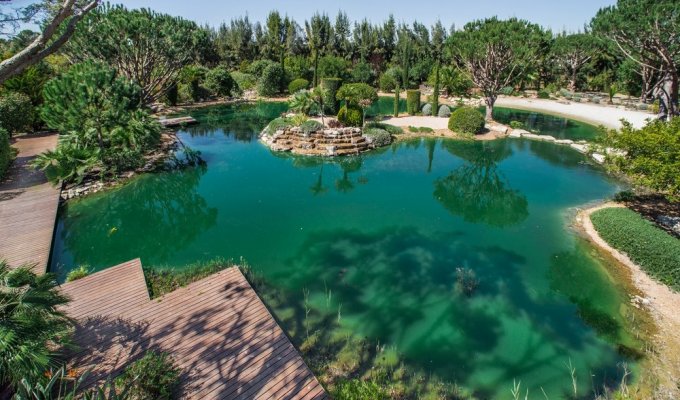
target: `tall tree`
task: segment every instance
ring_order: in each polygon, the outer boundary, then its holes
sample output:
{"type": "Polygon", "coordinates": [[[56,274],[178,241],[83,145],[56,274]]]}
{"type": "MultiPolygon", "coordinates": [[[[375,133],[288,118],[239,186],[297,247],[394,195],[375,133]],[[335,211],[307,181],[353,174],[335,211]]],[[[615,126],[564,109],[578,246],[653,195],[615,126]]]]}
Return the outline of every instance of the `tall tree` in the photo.
{"type": "Polygon", "coordinates": [[[390,62],[394,55],[396,40],[396,26],[395,19],[391,13],[383,25],[380,31],[380,43],[383,50],[384,58],[386,62],[390,62]]]}
{"type": "Polygon", "coordinates": [[[144,103],[149,104],[159,99],[176,80],[181,69],[195,60],[199,50],[208,40],[208,34],[193,22],[180,18],[158,13],[148,9],[129,10],[122,6],[112,6],[108,5],[91,13],[85,20],[66,48],[66,54],[74,63],[91,59],[100,61],[111,65],[122,75],[138,84],[142,88],[144,103]]]}
{"type": "Polygon", "coordinates": [[[397,40],[395,52],[395,56],[402,71],[401,85],[404,89],[408,89],[410,86],[409,82],[410,82],[409,74],[410,68],[414,54],[414,39],[413,34],[407,25],[401,24],[397,31],[397,40]]]}
{"type": "Polygon", "coordinates": [[[333,31],[332,46],[334,55],[341,57],[348,58],[352,58],[352,47],[350,25],[350,19],[344,11],[339,11],[336,17],[333,31]]]}
{"type": "Polygon", "coordinates": [[[528,67],[536,61],[544,34],[542,30],[538,25],[514,18],[502,21],[494,17],[489,19],[473,21],[465,25],[463,29],[450,37],[448,43],[456,64],[460,68],[466,70],[473,81],[482,91],[485,97],[486,109],[486,120],[492,120],[493,108],[499,93],[502,88],[513,84],[523,77],[528,67]]]}
{"type": "Polygon", "coordinates": [[[447,33],[440,20],[432,27],[432,42],[431,51],[435,64],[434,69],[435,79],[432,98],[432,115],[434,116],[438,115],[439,103],[440,75],[441,62],[444,55],[444,47],[447,37],[447,33]]]}
{"type": "Polygon", "coordinates": [[[556,37],[552,47],[552,55],[567,76],[569,90],[573,91],[577,91],[577,85],[578,75],[581,70],[592,58],[593,54],[596,50],[596,39],[593,35],[586,33],[568,34],[564,33],[556,37]]]}
{"type": "Polygon", "coordinates": [[[657,71],[659,75],[655,90],[657,96],[661,101],[662,110],[661,118],[671,118],[678,115],[678,93],[680,82],[679,68],[680,64],[680,3],[676,0],[618,0],[616,5],[604,8],[599,11],[591,23],[594,31],[613,41],[623,54],[644,67],[657,71]]]}
{"type": "MultiPolygon", "coordinates": [[[[79,22],[92,10],[99,4],[97,0],[82,2],[74,0],[64,0],[55,11],[50,13],[40,34],[27,46],[12,56],[0,62],[0,83],[15,75],[19,74],[27,68],[59,50],[73,35],[79,22]]],[[[30,21],[49,6],[51,2],[45,1],[40,6],[32,5],[16,11],[12,14],[7,13],[0,9],[0,32],[4,31],[4,28],[9,26],[13,27],[20,23],[25,23],[30,21]]]]}
{"type": "Polygon", "coordinates": [[[320,55],[326,50],[330,42],[331,28],[330,20],[326,14],[321,14],[315,13],[310,20],[305,22],[305,30],[308,44],[313,60],[314,76],[312,85],[317,86],[319,78],[318,73],[318,63],[320,55]]]}

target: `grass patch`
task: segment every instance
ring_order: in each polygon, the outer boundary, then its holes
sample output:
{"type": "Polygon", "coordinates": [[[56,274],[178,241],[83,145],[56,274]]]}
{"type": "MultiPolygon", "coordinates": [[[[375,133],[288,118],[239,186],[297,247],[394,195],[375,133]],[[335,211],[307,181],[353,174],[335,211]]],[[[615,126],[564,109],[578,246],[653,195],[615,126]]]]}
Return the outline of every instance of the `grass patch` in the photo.
{"type": "Polygon", "coordinates": [[[432,128],[428,127],[421,127],[409,126],[408,128],[410,132],[415,133],[431,133],[435,131],[432,128]]]}
{"type": "Polygon", "coordinates": [[[143,267],[144,274],[148,290],[151,298],[156,298],[213,274],[233,266],[232,262],[222,258],[218,258],[209,261],[193,263],[180,270],[174,268],[164,267],[160,268],[156,267],[143,267]]]}
{"type": "Polygon", "coordinates": [[[659,281],[669,286],[676,291],[680,291],[680,240],[668,234],[632,210],[625,208],[606,208],[591,213],[591,219],[595,228],[606,242],[618,250],[626,254],[637,264],[653,277],[659,281]]]}

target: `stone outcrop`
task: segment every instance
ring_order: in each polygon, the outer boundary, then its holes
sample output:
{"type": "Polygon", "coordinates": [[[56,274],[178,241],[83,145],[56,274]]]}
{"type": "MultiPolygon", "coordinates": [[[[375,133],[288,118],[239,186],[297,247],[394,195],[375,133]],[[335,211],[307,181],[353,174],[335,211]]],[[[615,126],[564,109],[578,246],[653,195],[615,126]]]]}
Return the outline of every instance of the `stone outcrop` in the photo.
{"type": "Polygon", "coordinates": [[[298,127],[293,127],[282,130],[278,130],[273,134],[268,134],[263,132],[260,136],[260,140],[269,146],[273,151],[291,152],[297,154],[315,156],[326,156],[331,157],[335,156],[354,155],[361,153],[374,148],[369,138],[363,135],[361,129],[357,128],[346,128],[324,129],[309,133],[305,133],[298,127]]]}

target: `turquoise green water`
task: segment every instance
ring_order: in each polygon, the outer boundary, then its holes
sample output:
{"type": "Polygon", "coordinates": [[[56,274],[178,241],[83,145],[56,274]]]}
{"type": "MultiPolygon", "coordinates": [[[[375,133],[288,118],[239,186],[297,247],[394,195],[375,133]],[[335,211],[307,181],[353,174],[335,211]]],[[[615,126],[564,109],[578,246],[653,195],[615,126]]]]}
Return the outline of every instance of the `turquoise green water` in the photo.
{"type": "Polygon", "coordinates": [[[287,294],[287,304],[298,312],[305,291],[312,307],[328,306],[339,313],[342,328],[399,351],[409,366],[473,389],[482,398],[508,398],[514,379],[530,390],[532,399],[544,390],[552,398],[560,398],[572,388],[567,364],[575,366],[581,394],[586,395],[603,384],[616,384],[621,374],[617,364],[626,360],[617,349],[634,344],[626,330],[627,297],[602,266],[602,261],[568,229],[570,208],[612,195],[620,187],[583,156],[568,148],[547,143],[516,140],[485,142],[415,140],[353,158],[326,160],[274,154],[256,140],[256,135],[269,120],[286,109],[284,105],[264,104],[218,107],[195,113],[204,123],[179,133],[184,143],[202,152],[208,167],[145,175],[118,189],[67,203],[60,211],[50,267],[63,278],[74,265],[86,264],[97,270],[140,256],[144,265],[180,267],[198,260],[243,257],[274,286],[287,294]],[[456,289],[456,268],[472,269],[480,285],[468,296],[456,289]]]}
{"type": "MultiPolygon", "coordinates": [[[[597,127],[578,121],[558,116],[528,111],[504,108],[502,107],[494,107],[494,119],[500,123],[509,124],[513,121],[517,121],[523,124],[525,129],[537,134],[544,134],[553,136],[559,139],[584,140],[592,140],[602,135],[597,127]]],[[[371,116],[382,115],[391,116],[393,112],[394,99],[391,97],[383,96],[367,110],[366,115],[371,116]]],[[[406,100],[401,98],[400,105],[400,112],[406,112],[406,100]]],[[[483,106],[479,111],[484,112],[483,106]]]]}

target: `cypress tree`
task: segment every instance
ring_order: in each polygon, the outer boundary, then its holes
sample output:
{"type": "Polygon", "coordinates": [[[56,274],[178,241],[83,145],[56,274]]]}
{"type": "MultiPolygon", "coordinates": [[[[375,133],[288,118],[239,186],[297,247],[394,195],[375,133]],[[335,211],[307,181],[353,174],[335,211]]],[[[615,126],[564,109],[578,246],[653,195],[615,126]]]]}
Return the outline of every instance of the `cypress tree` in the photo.
{"type": "Polygon", "coordinates": [[[437,117],[439,106],[439,92],[440,68],[440,64],[438,61],[435,66],[435,81],[433,90],[432,107],[432,115],[437,117]]]}
{"type": "Polygon", "coordinates": [[[400,91],[400,87],[398,82],[395,89],[394,108],[394,117],[398,117],[399,115],[399,109],[400,91]]]}

